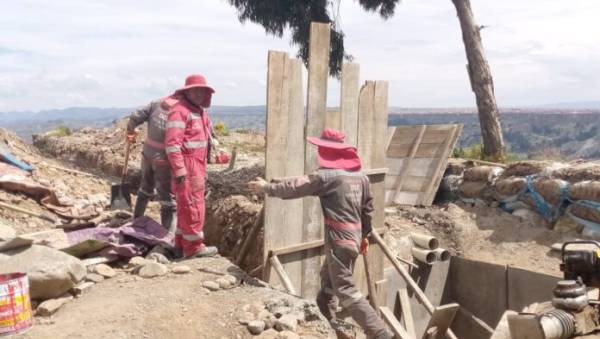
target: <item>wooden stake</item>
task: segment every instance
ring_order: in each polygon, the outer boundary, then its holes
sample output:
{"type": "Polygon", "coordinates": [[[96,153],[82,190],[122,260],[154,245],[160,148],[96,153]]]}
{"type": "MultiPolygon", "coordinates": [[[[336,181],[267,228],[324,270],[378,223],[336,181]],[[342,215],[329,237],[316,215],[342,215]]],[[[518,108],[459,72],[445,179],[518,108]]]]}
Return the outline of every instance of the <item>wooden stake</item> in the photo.
{"type": "Polygon", "coordinates": [[[297,294],[288,276],[284,270],[282,265],[277,256],[278,255],[271,255],[269,260],[271,265],[274,269],[278,275],[282,282],[287,292],[293,295],[297,295],[297,294]]]}

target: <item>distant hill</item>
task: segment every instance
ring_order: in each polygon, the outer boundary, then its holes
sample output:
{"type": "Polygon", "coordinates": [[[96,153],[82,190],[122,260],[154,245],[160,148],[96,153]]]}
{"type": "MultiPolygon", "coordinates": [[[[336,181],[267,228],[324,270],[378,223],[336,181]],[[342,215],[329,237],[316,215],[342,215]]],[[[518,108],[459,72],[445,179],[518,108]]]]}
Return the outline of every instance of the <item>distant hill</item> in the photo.
{"type": "MultiPolygon", "coordinates": [[[[589,158],[600,159],[600,109],[592,110],[593,102],[581,102],[578,109],[574,103],[565,103],[555,107],[505,108],[500,110],[504,135],[509,151],[523,157],[534,156],[555,156],[567,158],[589,158]]],[[[60,126],[65,126],[76,129],[84,127],[102,128],[112,125],[116,119],[123,118],[135,109],[131,108],[109,108],[77,107],[60,110],[50,110],[38,112],[0,112],[0,126],[13,130],[25,140],[29,140],[32,134],[42,133],[60,126]]],[[[401,125],[462,123],[465,127],[459,141],[459,147],[467,147],[481,142],[479,123],[475,108],[412,108],[390,107],[389,125],[401,125]]],[[[215,106],[210,109],[214,123],[223,122],[228,128],[245,128],[259,130],[264,130],[265,126],[266,110],[265,106],[215,106]]],[[[329,108],[335,110],[340,108],[329,108]]]]}

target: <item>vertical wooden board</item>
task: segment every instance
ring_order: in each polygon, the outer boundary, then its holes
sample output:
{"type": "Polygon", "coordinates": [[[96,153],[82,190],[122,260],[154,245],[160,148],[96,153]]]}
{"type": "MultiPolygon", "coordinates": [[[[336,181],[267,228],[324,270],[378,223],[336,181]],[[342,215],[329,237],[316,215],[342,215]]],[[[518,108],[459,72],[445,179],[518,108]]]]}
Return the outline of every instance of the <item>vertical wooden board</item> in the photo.
{"type": "Polygon", "coordinates": [[[341,129],[346,134],[346,138],[345,142],[357,146],[358,120],[359,81],[360,69],[360,65],[356,63],[345,63],[342,65],[341,88],[340,106],[341,118],[341,129]]]}
{"type": "Polygon", "coordinates": [[[412,162],[418,148],[421,142],[423,136],[426,130],[426,125],[421,125],[419,131],[415,137],[412,141],[412,144],[410,149],[409,154],[404,163],[404,165],[395,183],[395,190],[399,193],[404,189],[404,183],[410,172],[412,162]]]}
{"type": "MultiPolygon", "coordinates": [[[[287,135],[285,126],[288,124],[288,109],[287,111],[289,97],[287,94],[286,84],[287,62],[288,58],[287,53],[273,51],[269,51],[268,58],[267,93],[267,125],[266,132],[267,134],[265,168],[267,180],[285,175],[285,158],[283,153],[286,151],[285,146],[287,143],[287,135]]],[[[284,207],[284,202],[279,199],[267,197],[265,201],[264,242],[263,264],[267,267],[268,252],[271,248],[275,248],[281,246],[281,240],[277,235],[281,232],[276,228],[284,222],[284,215],[280,212],[284,207]]],[[[271,272],[270,269],[264,269],[264,277],[267,282],[271,272]]]]}
{"type": "Polygon", "coordinates": [[[357,146],[359,154],[361,158],[363,168],[366,169],[374,168],[372,165],[371,157],[373,146],[373,140],[372,136],[374,120],[374,104],[373,102],[375,90],[375,82],[371,81],[367,81],[361,88],[359,96],[358,128],[358,133],[357,146]]]}
{"type": "Polygon", "coordinates": [[[341,130],[342,122],[342,120],[341,111],[337,110],[331,110],[326,112],[325,120],[325,124],[324,124],[326,128],[331,128],[337,130],[341,130]]]}
{"type": "MultiPolygon", "coordinates": [[[[324,126],[326,109],[327,83],[329,72],[330,24],[311,23],[308,80],[306,125],[305,136],[319,136],[324,126]]],[[[304,253],[301,294],[305,298],[315,297],[320,287],[319,275],[321,259],[321,250],[311,250],[304,253]]],[[[304,199],[304,225],[303,242],[317,240],[323,237],[322,214],[318,198],[311,197],[304,199]]],[[[311,173],[318,168],[316,147],[305,142],[305,173],[311,173]]]]}
{"type": "MultiPolygon", "coordinates": [[[[373,100],[373,122],[371,136],[372,140],[371,163],[371,168],[381,168],[385,167],[385,157],[387,141],[387,135],[383,132],[387,130],[388,116],[389,112],[388,105],[388,83],[385,81],[376,81],[373,100]]],[[[385,218],[385,175],[370,176],[371,186],[371,192],[374,198],[373,228],[380,229],[384,226],[385,218]]],[[[380,280],[384,279],[384,255],[379,245],[374,245],[369,252],[371,267],[371,274],[376,280],[380,280]]],[[[359,128],[364,128],[360,125],[359,128]]]]}
{"type": "MultiPolygon", "coordinates": [[[[357,145],[359,156],[360,156],[363,170],[372,168],[373,141],[374,111],[374,104],[375,82],[371,81],[367,81],[361,88],[359,95],[358,122],[357,145]]],[[[368,294],[368,286],[365,274],[364,265],[360,260],[355,263],[354,280],[358,289],[364,294],[368,294]]],[[[374,245],[367,254],[369,262],[373,263],[372,253],[374,245]]],[[[373,219],[372,224],[374,228],[378,226],[373,219]]],[[[372,263],[370,269],[374,270],[372,263]]],[[[373,273],[373,277],[379,277],[373,273]]]]}
{"type": "MultiPolygon", "coordinates": [[[[289,108],[287,132],[287,150],[285,159],[286,165],[286,169],[285,176],[301,176],[304,172],[304,102],[302,76],[302,69],[303,65],[301,61],[297,59],[290,59],[288,63],[289,71],[289,108]]],[[[279,231],[278,236],[285,238],[285,245],[291,245],[303,243],[303,199],[284,200],[285,208],[284,224],[279,225],[279,231]],[[281,228],[285,226],[285,231],[281,228]]],[[[302,252],[284,255],[280,258],[294,288],[299,291],[302,284],[302,252]]]]}
{"type": "Polygon", "coordinates": [[[425,193],[420,203],[424,206],[430,206],[433,201],[448,162],[448,158],[450,155],[462,131],[462,125],[456,124],[449,133],[447,138],[442,147],[444,149],[443,152],[439,158],[437,167],[434,174],[433,174],[431,182],[425,193]]]}

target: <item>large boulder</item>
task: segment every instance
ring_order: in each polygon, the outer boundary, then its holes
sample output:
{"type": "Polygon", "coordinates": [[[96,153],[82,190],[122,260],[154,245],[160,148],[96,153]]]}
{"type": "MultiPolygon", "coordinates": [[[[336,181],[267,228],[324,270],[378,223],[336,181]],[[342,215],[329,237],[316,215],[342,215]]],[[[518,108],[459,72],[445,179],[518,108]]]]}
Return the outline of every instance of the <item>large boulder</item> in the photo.
{"type": "Polygon", "coordinates": [[[45,299],[56,298],[62,295],[72,288],[75,284],[84,279],[87,272],[85,267],[79,259],[60,251],[45,246],[33,245],[33,246],[22,248],[0,253],[0,273],[23,272],[27,273],[30,283],[30,294],[32,299],[45,299]]]}

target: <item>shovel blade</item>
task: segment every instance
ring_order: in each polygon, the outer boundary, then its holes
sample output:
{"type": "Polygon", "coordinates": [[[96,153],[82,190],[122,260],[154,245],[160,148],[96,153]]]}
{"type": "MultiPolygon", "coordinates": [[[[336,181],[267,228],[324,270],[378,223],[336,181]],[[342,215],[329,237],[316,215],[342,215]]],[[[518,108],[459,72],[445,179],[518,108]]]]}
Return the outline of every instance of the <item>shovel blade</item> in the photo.
{"type": "Polygon", "coordinates": [[[111,205],[110,203],[111,210],[132,210],[131,197],[131,187],[129,183],[123,183],[121,184],[111,185],[111,205]]]}

